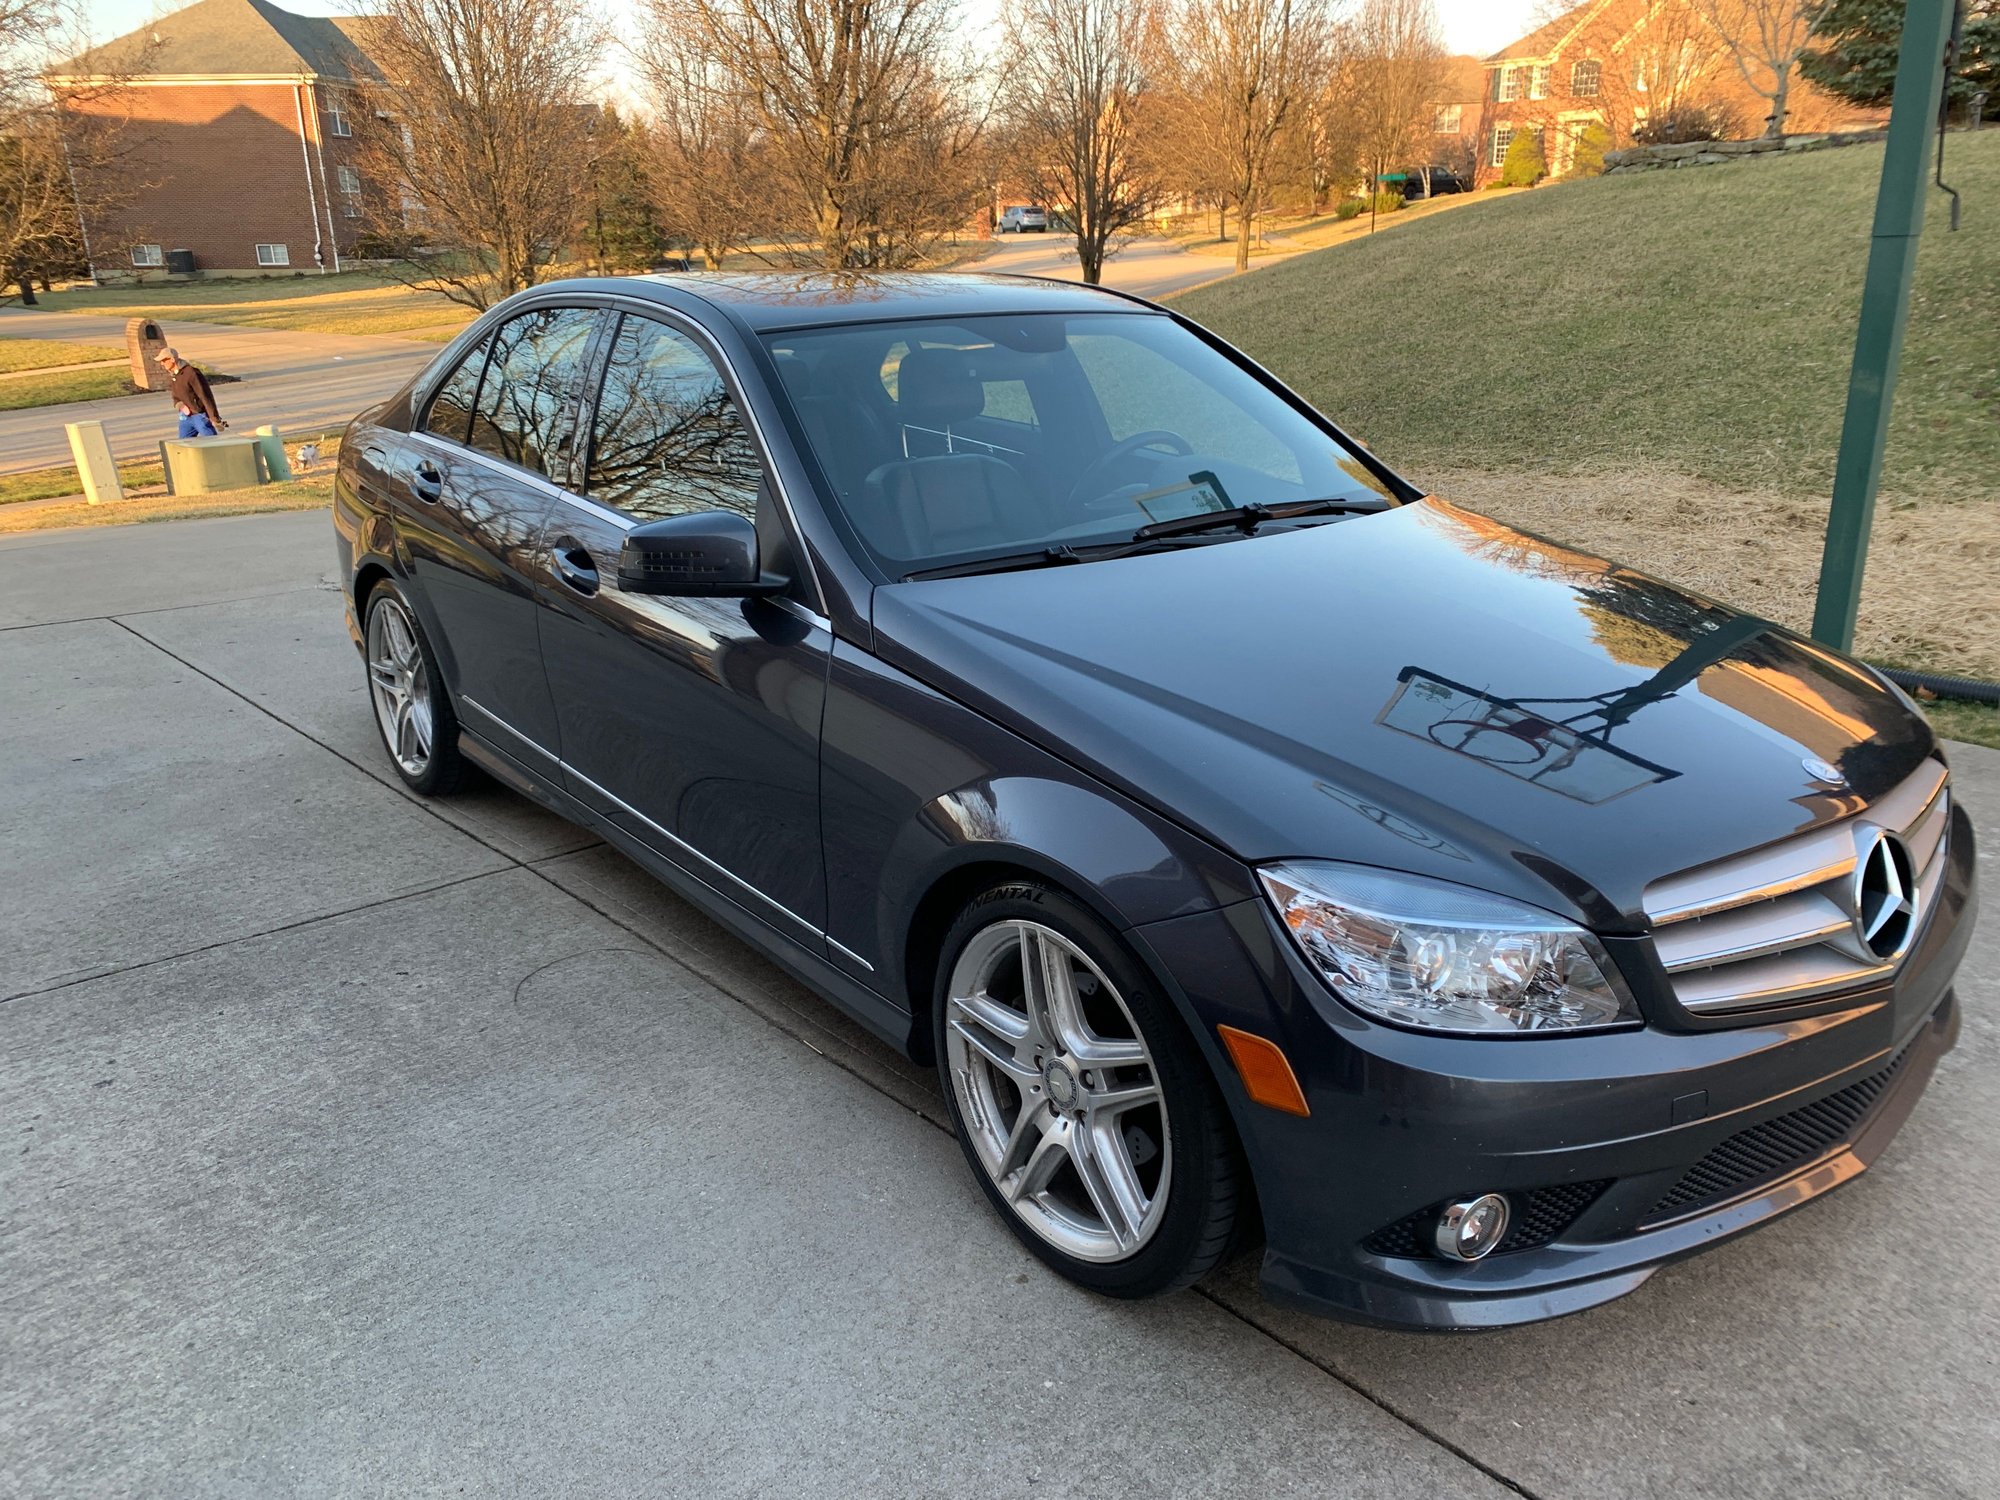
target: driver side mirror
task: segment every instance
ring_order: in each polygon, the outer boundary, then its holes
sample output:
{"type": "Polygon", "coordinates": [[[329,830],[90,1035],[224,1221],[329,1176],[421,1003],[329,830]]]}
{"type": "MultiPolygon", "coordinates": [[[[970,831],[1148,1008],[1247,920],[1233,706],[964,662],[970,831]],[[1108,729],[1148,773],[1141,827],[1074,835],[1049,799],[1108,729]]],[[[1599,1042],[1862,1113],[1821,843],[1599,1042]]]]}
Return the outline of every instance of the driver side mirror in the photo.
{"type": "Polygon", "coordinates": [[[753,521],[734,511],[713,511],[662,518],[638,526],[626,534],[619,558],[617,585],[626,592],[685,597],[745,597],[777,593],[790,583],[785,576],[760,571],[758,539],[753,521]]]}

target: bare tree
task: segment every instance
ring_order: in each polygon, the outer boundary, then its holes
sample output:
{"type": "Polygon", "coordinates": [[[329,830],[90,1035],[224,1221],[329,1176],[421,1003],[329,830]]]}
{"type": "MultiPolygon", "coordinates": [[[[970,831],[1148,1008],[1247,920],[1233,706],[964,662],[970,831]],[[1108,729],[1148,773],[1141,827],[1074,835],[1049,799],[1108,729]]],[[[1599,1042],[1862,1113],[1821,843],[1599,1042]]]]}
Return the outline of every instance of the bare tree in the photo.
{"type": "Polygon", "coordinates": [[[678,0],[653,0],[652,21],[635,54],[655,116],[654,131],[659,157],[651,177],[654,197],[669,234],[693,244],[710,270],[720,268],[727,254],[742,248],[776,217],[756,139],[757,126],[743,92],[721,71],[696,31],[677,23],[684,9],[678,0]]]}
{"type": "Polygon", "coordinates": [[[780,224],[806,229],[829,269],[875,262],[892,241],[903,255],[937,229],[939,188],[958,176],[959,205],[968,210],[975,194],[968,142],[978,139],[963,101],[971,95],[969,70],[954,69],[947,58],[952,40],[952,0],[686,0],[656,7],[652,22],[709,61],[722,88],[734,92],[756,127],[772,215],[780,224]],[[949,153],[946,160],[922,160],[919,149],[949,153]]]}
{"type": "Polygon", "coordinates": [[[1256,215],[1263,205],[1281,132],[1316,90],[1328,55],[1330,23],[1323,0],[1180,0],[1163,31],[1162,65],[1171,77],[1172,102],[1164,123],[1183,138],[1182,157],[1214,174],[1237,211],[1236,270],[1247,271],[1256,215]]]}
{"type": "MultiPolygon", "coordinates": [[[[1364,0],[1352,26],[1354,61],[1351,69],[1361,155],[1370,168],[1371,233],[1382,174],[1393,166],[1410,161],[1431,131],[1435,107],[1444,84],[1446,54],[1433,0],[1364,0]]],[[[1419,169],[1425,173],[1428,193],[1429,152],[1426,148],[1419,169]]]]}
{"type": "Polygon", "coordinates": [[[145,184],[139,160],[146,137],[125,118],[118,98],[131,73],[146,62],[144,49],[97,63],[97,77],[53,79],[47,73],[58,56],[82,54],[85,45],[82,12],[69,0],[0,0],[0,299],[35,303],[34,284],[77,273],[89,263],[89,227],[128,204],[145,184]]]}
{"type": "Polygon", "coordinates": [[[1005,108],[1015,170],[1039,202],[1068,216],[1084,282],[1096,285],[1118,238],[1145,224],[1158,200],[1157,180],[1142,159],[1141,113],[1147,83],[1142,59],[1148,39],[1148,5],[1139,0],[1010,0],[1005,15],[1009,54],[1016,61],[1007,83],[1005,108]]]}
{"type": "Polygon", "coordinates": [[[370,112],[366,144],[373,171],[391,188],[377,196],[372,229],[404,280],[437,289],[452,300],[481,309],[542,280],[577,228],[590,175],[593,80],[600,49],[586,0],[373,0],[366,49],[385,76],[383,110],[370,112]]]}
{"type": "Polygon", "coordinates": [[[1714,27],[1747,85],[1771,104],[1763,134],[1770,138],[1782,137],[1788,113],[1790,91],[1800,60],[1810,42],[1819,8],[1818,0],[1692,0],[1697,10],[1714,27]]]}

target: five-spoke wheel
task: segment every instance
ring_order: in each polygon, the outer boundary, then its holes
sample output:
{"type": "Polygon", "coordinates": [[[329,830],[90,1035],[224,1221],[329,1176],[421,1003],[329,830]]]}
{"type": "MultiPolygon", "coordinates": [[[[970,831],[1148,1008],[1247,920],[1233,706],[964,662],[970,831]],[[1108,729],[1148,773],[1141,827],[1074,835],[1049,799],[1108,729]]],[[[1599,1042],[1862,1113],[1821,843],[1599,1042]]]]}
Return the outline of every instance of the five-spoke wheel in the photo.
{"type": "Polygon", "coordinates": [[[1234,1142],[1213,1083],[1180,1026],[1121,943],[1088,912],[1044,886],[1017,884],[997,888],[971,905],[947,938],[936,1003],[939,1064],[963,1145],[985,1188],[1032,1250],[1073,1280],[1116,1295],[1140,1296],[1186,1284],[1207,1271],[1225,1251],[1235,1217],[1238,1170],[1234,1142]]]}
{"type": "Polygon", "coordinates": [[[371,701],[384,745],[403,780],[416,790],[433,796],[450,791],[458,782],[462,765],[456,747],[456,722],[428,646],[407,599],[392,582],[383,581],[369,595],[364,636],[364,653],[371,701]]]}

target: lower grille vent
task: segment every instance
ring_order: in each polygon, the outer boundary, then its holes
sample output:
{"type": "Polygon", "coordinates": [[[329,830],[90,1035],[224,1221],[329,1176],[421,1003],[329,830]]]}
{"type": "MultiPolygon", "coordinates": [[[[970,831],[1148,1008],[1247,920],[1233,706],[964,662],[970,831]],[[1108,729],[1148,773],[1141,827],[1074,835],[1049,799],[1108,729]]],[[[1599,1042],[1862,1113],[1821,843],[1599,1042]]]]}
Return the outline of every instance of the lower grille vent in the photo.
{"type": "Polygon", "coordinates": [[[1646,1216],[1647,1225],[1689,1213],[1744,1194],[1811,1162],[1851,1137],[1895,1079],[1910,1054],[1907,1049],[1885,1068],[1813,1103],[1735,1134],[1709,1151],[1646,1216]]]}
{"type": "MultiPolygon", "coordinates": [[[[1564,1184],[1509,1195],[1514,1213],[1507,1235],[1493,1253],[1499,1254],[1539,1248],[1558,1238],[1609,1185],[1609,1180],[1564,1184]]],[[[1435,1257],[1432,1238],[1441,1205],[1422,1210],[1376,1232],[1363,1245],[1370,1253],[1390,1257],[1412,1258],[1435,1257]]]]}

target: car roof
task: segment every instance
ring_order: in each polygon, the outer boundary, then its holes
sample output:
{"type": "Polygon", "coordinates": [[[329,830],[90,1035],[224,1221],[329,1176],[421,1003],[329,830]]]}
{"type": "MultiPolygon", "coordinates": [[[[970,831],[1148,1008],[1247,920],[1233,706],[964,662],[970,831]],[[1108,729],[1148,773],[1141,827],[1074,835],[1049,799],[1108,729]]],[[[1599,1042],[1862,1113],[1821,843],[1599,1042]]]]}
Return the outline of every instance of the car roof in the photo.
{"type": "Polygon", "coordinates": [[[594,291],[656,297],[666,306],[689,296],[723,310],[752,331],[763,332],[819,325],[901,321],[910,319],[1039,312],[1153,311],[1142,300],[1076,283],[987,273],[916,272],[874,273],[810,271],[675,273],[580,280],[569,285],[594,291]]]}

